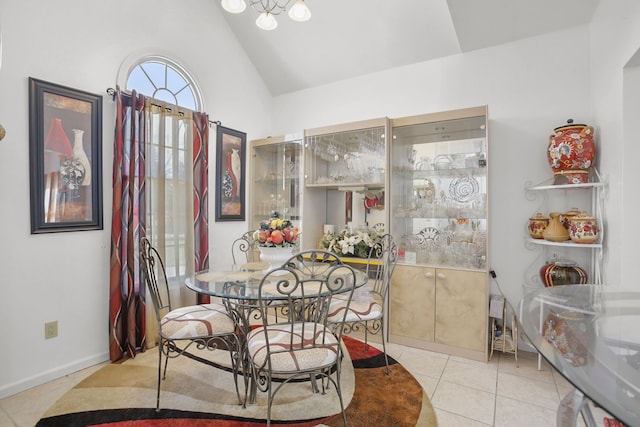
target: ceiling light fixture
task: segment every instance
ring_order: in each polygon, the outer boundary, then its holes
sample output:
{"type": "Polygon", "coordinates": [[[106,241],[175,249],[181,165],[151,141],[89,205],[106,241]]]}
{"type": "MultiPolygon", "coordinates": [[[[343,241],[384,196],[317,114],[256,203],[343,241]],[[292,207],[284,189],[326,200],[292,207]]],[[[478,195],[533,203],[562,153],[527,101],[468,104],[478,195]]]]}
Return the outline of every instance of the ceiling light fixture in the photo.
{"type": "MultiPolygon", "coordinates": [[[[250,5],[260,14],[256,20],[256,25],[263,30],[273,30],[277,28],[278,24],[275,17],[285,11],[287,7],[293,0],[248,0],[250,5]]],[[[295,21],[300,22],[308,21],[311,17],[311,13],[303,0],[295,0],[295,2],[288,12],[289,17],[295,21]]],[[[247,7],[245,0],[221,0],[222,7],[229,13],[242,13],[247,7]]]]}

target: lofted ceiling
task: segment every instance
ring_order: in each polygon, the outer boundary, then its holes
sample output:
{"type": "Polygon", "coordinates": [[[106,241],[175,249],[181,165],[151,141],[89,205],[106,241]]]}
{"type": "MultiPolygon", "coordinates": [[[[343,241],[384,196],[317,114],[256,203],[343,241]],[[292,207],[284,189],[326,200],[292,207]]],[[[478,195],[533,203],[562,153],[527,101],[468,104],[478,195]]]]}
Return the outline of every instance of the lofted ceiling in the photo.
{"type": "Polygon", "coordinates": [[[242,14],[230,14],[221,9],[220,0],[211,0],[217,3],[230,27],[274,96],[388,69],[470,51],[589,23],[600,0],[305,0],[312,14],[311,20],[304,23],[293,22],[286,14],[277,16],[279,27],[272,31],[261,30],[253,23],[259,14],[249,6],[242,14]]]}

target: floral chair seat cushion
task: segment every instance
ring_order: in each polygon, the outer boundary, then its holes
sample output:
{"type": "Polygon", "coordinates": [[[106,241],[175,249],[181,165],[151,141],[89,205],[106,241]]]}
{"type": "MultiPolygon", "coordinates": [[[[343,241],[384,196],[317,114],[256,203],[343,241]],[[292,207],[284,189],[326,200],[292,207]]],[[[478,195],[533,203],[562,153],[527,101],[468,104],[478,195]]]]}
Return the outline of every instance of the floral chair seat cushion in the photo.
{"type": "MultiPolygon", "coordinates": [[[[292,372],[320,368],[332,365],[337,360],[337,350],[338,342],[335,336],[329,329],[319,325],[315,332],[313,324],[301,322],[293,325],[289,324],[275,324],[267,326],[271,356],[272,372],[292,372]],[[319,345],[325,344],[317,347],[307,346],[303,348],[299,344],[304,330],[304,342],[314,342],[319,345]],[[292,346],[292,334],[295,335],[292,346]]],[[[265,340],[265,326],[252,330],[248,335],[247,348],[255,365],[262,366],[265,362],[267,355],[267,344],[265,340]]]]}
{"type": "Polygon", "coordinates": [[[213,335],[234,333],[235,327],[233,320],[230,318],[224,306],[220,304],[203,304],[179,308],[171,311],[164,316],[161,321],[161,332],[164,337],[168,339],[188,339],[212,336],[213,335]]]}

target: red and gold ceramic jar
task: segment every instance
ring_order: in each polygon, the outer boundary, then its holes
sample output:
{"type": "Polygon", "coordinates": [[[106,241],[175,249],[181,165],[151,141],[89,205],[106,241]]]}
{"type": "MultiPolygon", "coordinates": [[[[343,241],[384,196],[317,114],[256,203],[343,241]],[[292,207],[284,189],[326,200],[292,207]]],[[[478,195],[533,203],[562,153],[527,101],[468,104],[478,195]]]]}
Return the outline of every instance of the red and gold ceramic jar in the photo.
{"type": "Polygon", "coordinates": [[[549,136],[549,143],[547,153],[547,157],[554,174],[554,184],[576,184],[589,182],[589,171],[593,164],[595,159],[595,153],[594,131],[593,127],[582,124],[574,124],[572,119],[569,119],[566,125],[561,126],[554,129],[554,133],[549,136]]]}
{"type": "Polygon", "coordinates": [[[551,261],[542,266],[540,270],[540,277],[544,285],[547,287],[562,285],[581,284],[586,284],[588,279],[586,271],[577,265],[575,262],[567,260],[557,260],[555,261],[551,261]]]}

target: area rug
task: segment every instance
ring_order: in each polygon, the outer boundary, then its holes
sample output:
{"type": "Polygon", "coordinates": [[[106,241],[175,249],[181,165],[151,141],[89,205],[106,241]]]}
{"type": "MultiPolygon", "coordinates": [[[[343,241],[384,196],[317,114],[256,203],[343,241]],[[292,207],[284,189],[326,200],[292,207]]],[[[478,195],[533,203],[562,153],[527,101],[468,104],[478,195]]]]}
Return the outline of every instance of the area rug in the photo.
{"type": "MultiPolygon", "coordinates": [[[[102,426],[107,427],[253,427],[265,424],[266,408],[266,395],[258,392],[258,401],[244,408],[238,403],[231,373],[222,367],[227,353],[206,351],[192,355],[204,364],[185,357],[170,360],[166,378],[162,384],[161,411],[155,412],[157,352],[154,348],[122,363],[107,365],[85,379],[68,392],[46,412],[36,427],[102,426]]],[[[348,354],[343,360],[341,381],[349,426],[410,426],[437,427],[436,417],[428,397],[416,379],[394,359],[389,358],[391,375],[385,375],[384,356],[372,346],[366,353],[362,341],[345,337],[348,354]]],[[[321,426],[340,427],[343,422],[335,389],[328,390],[327,394],[312,393],[309,381],[286,385],[276,396],[272,411],[272,426],[307,427],[321,426]]]]}

